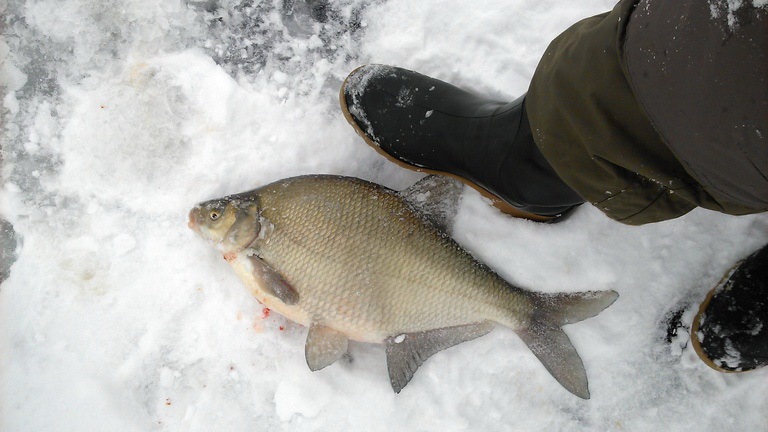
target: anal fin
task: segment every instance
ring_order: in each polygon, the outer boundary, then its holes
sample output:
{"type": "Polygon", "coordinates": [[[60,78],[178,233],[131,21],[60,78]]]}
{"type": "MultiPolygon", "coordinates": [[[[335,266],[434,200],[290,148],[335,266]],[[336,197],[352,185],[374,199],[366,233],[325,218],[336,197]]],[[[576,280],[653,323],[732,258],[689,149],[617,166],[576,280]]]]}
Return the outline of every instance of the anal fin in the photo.
{"type": "Polygon", "coordinates": [[[490,322],[482,322],[469,324],[391,336],[385,339],[387,362],[391,385],[395,393],[399,393],[408,383],[417,369],[431,356],[440,351],[458,344],[487,334],[495,325],[490,322]]]}

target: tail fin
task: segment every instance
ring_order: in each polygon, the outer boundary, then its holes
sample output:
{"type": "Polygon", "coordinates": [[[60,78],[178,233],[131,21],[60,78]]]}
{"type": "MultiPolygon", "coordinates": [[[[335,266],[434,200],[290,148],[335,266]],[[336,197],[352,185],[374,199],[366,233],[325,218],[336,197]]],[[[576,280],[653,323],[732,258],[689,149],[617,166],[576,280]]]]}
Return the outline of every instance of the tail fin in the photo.
{"type": "Polygon", "coordinates": [[[535,305],[530,324],[527,328],[517,330],[517,333],[555,379],[569,391],[580,398],[589,399],[588,381],[582,361],[567,335],[560,327],[563,325],[577,322],[595,316],[614,302],[619,296],[615,291],[602,291],[598,292],[546,294],[536,294],[535,305]]]}

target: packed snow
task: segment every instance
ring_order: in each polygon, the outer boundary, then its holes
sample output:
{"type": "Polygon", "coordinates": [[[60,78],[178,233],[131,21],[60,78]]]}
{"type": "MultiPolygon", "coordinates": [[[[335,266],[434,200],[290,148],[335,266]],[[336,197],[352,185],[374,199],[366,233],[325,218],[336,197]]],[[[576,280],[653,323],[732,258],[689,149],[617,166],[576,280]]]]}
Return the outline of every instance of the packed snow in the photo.
{"type": "Polygon", "coordinates": [[[351,359],[311,373],[304,360],[305,329],[265,310],[251,297],[220,255],[187,228],[187,211],[199,201],[248,190],[284,177],[314,173],[349,174],[402,190],[421,177],[387,162],[354,133],[338,109],[338,88],[347,73],[363,63],[382,63],[411,68],[489,97],[511,99],[523,93],[548,42],[575,21],[612,8],[612,1],[430,0],[197,0],[177,1],[13,0],[0,4],[4,37],[0,41],[0,83],[2,87],[2,185],[0,215],[14,226],[12,231],[1,223],[0,310],[0,431],[337,431],[341,430],[478,431],[684,431],[765,430],[768,419],[768,371],[720,375],[700,362],[682,334],[667,336],[668,320],[678,314],[687,327],[699,302],[733,264],[768,242],[768,214],[736,217],[698,209],[679,219],[638,227],[620,225],[587,204],[562,224],[546,225],[504,216],[474,191],[466,190],[454,230],[455,239],[513,283],[542,292],[616,289],[620,300],[597,317],[565,327],[587,368],[592,399],[580,400],[559,385],[511,330],[503,328],[430,357],[399,396],[390,389],[382,346],[352,343],[351,359]]]}

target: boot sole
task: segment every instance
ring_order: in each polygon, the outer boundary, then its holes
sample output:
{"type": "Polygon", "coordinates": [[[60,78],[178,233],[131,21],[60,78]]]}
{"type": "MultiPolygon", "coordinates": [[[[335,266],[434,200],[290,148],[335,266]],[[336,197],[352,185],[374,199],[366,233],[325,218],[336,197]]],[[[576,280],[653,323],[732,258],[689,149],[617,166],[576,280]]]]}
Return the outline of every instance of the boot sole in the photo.
{"type": "Polygon", "coordinates": [[[700,305],[697,313],[693,320],[691,327],[691,342],[695,352],[702,361],[704,363],[711,368],[719,372],[726,373],[741,373],[750,371],[754,369],[733,370],[727,369],[715,364],[705,353],[698,337],[698,333],[701,322],[701,318],[710,302],[718,289],[730,276],[735,268],[737,268],[740,263],[738,263],[721,278],[720,282],[715,287],[710,290],[705,299],[700,305]]]}
{"type": "Polygon", "coordinates": [[[526,219],[537,222],[551,222],[558,218],[557,216],[543,216],[525,212],[516,208],[497,196],[478,185],[464,178],[451,173],[423,168],[415,166],[400,160],[388,154],[365,133],[356,122],[349,111],[344,94],[348,79],[358,70],[365,66],[360,66],[351,72],[344,81],[341,86],[339,94],[339,100],[342,112],[345,118],[359,136],[363,138],[366,143],[378,153],[399,166],[406,169],[413,171],[450,177],[459,181],[469,186],[478,192],[483,196],[491,200],[493,206],[502,212],[510,216],[526,219]]]}

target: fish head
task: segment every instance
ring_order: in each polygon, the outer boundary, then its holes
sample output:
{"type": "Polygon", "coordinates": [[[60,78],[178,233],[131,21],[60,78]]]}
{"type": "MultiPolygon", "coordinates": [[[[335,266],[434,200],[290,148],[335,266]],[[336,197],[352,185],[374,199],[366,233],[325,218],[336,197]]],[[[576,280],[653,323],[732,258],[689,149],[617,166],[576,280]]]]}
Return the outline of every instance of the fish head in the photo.
{"type": "Polygon", "coordinates": [[[210,242],[218,249],[224,253],[238,252],[250,246],[259,237],[262,227],[258,203],[256,197],[240,194],[203,202],[195,206],[189,213],[189,227],[199,235],[210,242]]]}

